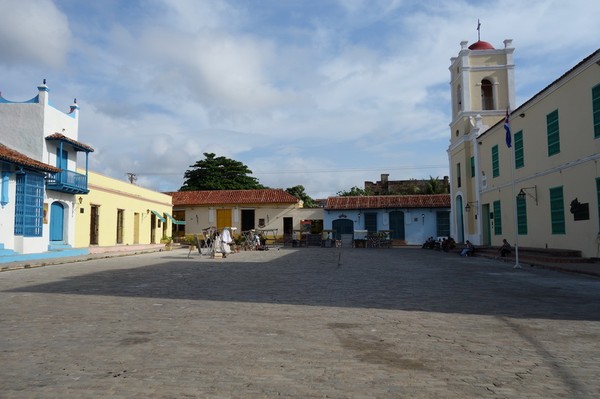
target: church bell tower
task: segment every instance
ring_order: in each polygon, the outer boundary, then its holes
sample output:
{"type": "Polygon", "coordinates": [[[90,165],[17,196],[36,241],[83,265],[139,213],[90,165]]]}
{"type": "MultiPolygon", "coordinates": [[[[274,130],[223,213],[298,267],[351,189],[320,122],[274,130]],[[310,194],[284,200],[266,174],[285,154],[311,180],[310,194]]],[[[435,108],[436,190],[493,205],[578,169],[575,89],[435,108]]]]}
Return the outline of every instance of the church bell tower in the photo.
{"type": "Polygon", "coordinates": [[[461,48],[457,56],[452,58],[449,69],[452,107],[452,119],[450,123],[451,134],[448,152],[451,184],[450,188],[452,212],[451,233],[458,243],[468,240],[477,245],[483,244],[481,214],[480,191],[485,188],[486,178],[479,169],[479,150],[476,138],[503,118],[508,110],[515,109],[514,68],[512,40],[506,39],[502,49],[496,49],[490,43],[480,40],[470,45],[465,40],[460,43],[461,48]]]}

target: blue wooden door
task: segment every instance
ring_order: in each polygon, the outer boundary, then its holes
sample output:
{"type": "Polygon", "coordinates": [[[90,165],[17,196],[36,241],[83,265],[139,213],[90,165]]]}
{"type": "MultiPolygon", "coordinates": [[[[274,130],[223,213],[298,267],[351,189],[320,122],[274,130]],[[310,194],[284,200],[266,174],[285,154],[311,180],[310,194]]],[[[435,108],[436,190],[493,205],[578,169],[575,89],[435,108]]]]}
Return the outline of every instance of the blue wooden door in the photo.
{"type": "Polygon", "coordinates": [[[64,215],[64,207],[60,202],[55,202],[51,204],[50,217],[50,241],[63,241],[64,215]]]}
{"type": "Polygon", "coordinates": [[[392,230],[391,237],[394,239],[405,240],[405,223],[404,212],[400,211],[393,211],[389,213],[389,220],[390,230],[392,230]]]}
{"type": "Polygon", "coordinates": [[[68,161],[68,152],[65,150],[61,150],[61,148],[57,149],[57,165],[56,165],[58,168],[66,170],[67,169],[68,161]]]}

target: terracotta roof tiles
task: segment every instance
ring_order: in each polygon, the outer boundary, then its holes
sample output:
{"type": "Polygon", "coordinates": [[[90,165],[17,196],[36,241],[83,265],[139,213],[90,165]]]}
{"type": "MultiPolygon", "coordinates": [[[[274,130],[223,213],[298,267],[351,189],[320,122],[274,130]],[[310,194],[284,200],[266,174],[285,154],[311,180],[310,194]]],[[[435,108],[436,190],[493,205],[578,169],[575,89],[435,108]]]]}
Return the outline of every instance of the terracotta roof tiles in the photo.
{"type": "Polygon", "coordinates": [[[282,189],[259,189],[255,190],[216,190],[194,191],[171,192],[167,193],[172,196],[173,206],[196,205],[209,205],[232,204],[268,204],[279,203],[296,204],[299,200],[295,197],[282,189]]]}
{"type": "Polygon", "coordinates": [[[435,195],[393,195],[371,196],[357,196],[335,197],[329,197],[324,209],[378,209],[401,208],[450,208],[450,194],[437,194],[435,195]]]}
{"type": "Polygon", "coordinates": [[[3,144],[0,144],[0,160],[6,161],[12,163],[25,167],[29,168],[43,171],[47,172],[56,173],[60,172],[60,169],[55,167],[33,159],[23,154],[8,147],[3,144]]]}
{"type": "Polygon", "coordinates": [[[84,151],[93,152],[95,151],[92,147],[75,140],[72,139],[60,133],[55,133],[46,137],[46,140],[59,140],[64,141],[69,143],[75,147],[80,149],[84,151]]]}

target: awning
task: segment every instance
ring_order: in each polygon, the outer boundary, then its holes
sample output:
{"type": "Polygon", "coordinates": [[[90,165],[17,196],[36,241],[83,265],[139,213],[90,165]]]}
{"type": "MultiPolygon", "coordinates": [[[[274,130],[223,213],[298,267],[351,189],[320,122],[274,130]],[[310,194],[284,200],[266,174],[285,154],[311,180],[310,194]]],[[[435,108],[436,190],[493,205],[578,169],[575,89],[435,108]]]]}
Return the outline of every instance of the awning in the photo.
{"type": "Polygon", "coordinates": [[[170,220],[171,218],[172,223],[178,225],[184,225],[186,224],[185,221],[181,221],[174,219],[174,217],[170,214],[165,212],[165,214],[170,220]]]}
{"type": "Polygon", "coordinates": [[[164,223],[165,221],[166,223],[166,220],[161,214],[154,210],[152,210],[152,212],[160,221],[164,223]]]}

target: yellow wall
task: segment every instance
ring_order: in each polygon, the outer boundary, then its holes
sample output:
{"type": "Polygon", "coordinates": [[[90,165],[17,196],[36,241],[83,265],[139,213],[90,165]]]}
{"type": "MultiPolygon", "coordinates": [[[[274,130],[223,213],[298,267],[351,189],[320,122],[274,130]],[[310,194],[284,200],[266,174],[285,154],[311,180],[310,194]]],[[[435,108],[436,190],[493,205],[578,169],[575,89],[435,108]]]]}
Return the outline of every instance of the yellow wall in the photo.
{"type": "Polygon", "coordinates": [[[515,242],[515,222],[514,209],[515,197],[521,188],[536,187],[525,190],[530,194],[526,198],[528,232],[518,236],[518,245],[526,247],[575,249],[581,250],[586,257],[597,257],[600,217],[598,213],[598,195],[596,191],[596,181],[600,176],[600,138],[594,138],[592,107],[592,87],[600,84],[600,67],[593,61],[572,72],[568,78],[562,80],[515,111],[511,119],[511,130],[513,134],[522,130],[525,167],[514,169],[514,148],[508,149],[505,143],[505,131],[502,123],[495,125],[480,138],[480,166],[487,176],[487,188],[482,189],[481,196],[482,203],[492,205],[493,201],[500,200],[502,209],[502,235],[495,235],[492,229],[492,245],[500,245],[503,237],[515,242]],[[563,187],[565,234],[552,234],[551,223],[550,190],[554,187],[563,187]],[[548,156],[546,115],[558,109],[559,121],[560,153],[548,156]],[[589,203],[589,220],[575,220],[570,211],[570,202],[576,198],[582,203],[589,203]],[[492,178],[491,148],[494,144],[499,146],[500,177],[492,178]],[[537,203],[533,197],[537,189],[537,203]]]}
{"type": "MultiPolygon", "coordinates": [[[[172,214],[172,200],[171,196],[134,185],[128,182],[118,180],[89,171],[88,178],[88,187],[90,191],[87,195],[77,196],[75,213],[76,225],[76,232],[75,247],[90,247],[90,238],[95,234],[91,232],[92,220],[92,208],[97,209],[97,236],[98,246],[109,246],[159,243],[163,235],[171,237],[172,222],[164,213],[172,214]],[[123,220],[122,227],[122,243],[117,243],[117,220],[118,210],[122,210],[123,220]],[[151,211],[155,211],[166,218],[166,223],[159,222],[151,211]],[[139,231],[137,241],[134,235],[136,216],[138,221],[139,231]],[[152,230],[152,218],[156,223],[152,230]],[[79,197],[83,201],[79,204],[79,197]]],[[[79,173],[85,174],[85,170],[78,170],[79,173]]]]}

